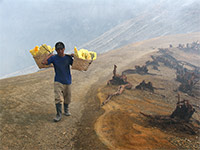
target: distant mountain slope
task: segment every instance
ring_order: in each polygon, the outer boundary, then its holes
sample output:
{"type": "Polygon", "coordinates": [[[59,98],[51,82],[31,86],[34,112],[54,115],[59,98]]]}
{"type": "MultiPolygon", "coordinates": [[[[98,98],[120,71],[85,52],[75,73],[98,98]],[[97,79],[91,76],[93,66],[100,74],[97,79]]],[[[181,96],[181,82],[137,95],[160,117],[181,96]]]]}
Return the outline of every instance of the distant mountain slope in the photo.
{"type": "Polygon", "coordinates": [[[117,48],[132,42],[140,41],[148,39],[155,37],[167,35],[183,33],[198,32],[200,31],[200,2],[196,1],[191,3],[186,3],[181,5],[181,1],[177,1],[173,3],[173,7],[171,7],[170,0],[166,2],[162,1],[150,9],[134,18],[127,21],[117,26],[103,34],[97,38],[81,46],[82,47],[93,50],[100,53],[113,49],[117,48]]]}

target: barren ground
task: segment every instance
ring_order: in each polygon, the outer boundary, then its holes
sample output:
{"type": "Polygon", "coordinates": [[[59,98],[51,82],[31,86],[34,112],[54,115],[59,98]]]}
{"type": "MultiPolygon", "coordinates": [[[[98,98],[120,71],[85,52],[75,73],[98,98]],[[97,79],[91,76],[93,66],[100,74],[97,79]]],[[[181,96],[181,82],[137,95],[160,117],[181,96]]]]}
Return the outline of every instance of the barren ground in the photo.
{"type": "MultiPolygon", "coordinates": [[[[133,89],[124,91],[122,95],[112,98],[111,101],[101,108],[100,103],[105,100],[106,96],[116,90],[118,86],[106,86],[106,81],[111,79],[114,63],[118,66],[117,71],[119,74],[126,69],[132,69],[136,65],[142,65],[149,59],[151,55],[157,52],[157,48],[166,48],[171,44],[176,46],[180,43],[190,43],[200,39],[200,33],[195,34],[181,35],[157,38],[128,45],[119,49],[108,52],[99,56],[97,60],[92,64],[87,72],[79,72],[73,70],[72,101],[70,108],[72,116],[68,117],[63,116],[62,121],[57,123],[52,120],[55,115],[55,111],[53,91],[53,81],[54,73],[52,68],[28,75],[4,79],[0,80],[0,129],[1,149],[5,150],[8,149],[20,150],[25,149],[55,149],[94,150],[119,149],[123,150],[130,149],[196,149],[199,145],[199,136],[195,136],[163,130],[149,125],[143,116],[138,112],[143,112],[151,114],[170,114],[175,107],[177,100],[174,90],[178,87],[179,83],[174,81],[176,71],[161,65],[160,71],[155,71],[150,68],[150,72],[156,74],[155,76],[134,74],[128,75],[128,81],[132,83],[134,87],[144,79],[152,82],[155,87],[163,88],[166,90],[156,90],[154,94],[147,92],[133,89]]],[[[195,56],[192,60],[190,55],[181,56],[177,55],[181,59],[189,58],[191,63],[199,66],[199,57],[195,56]]],[[[199,99],[191,97],[182,93],[181,96],[190,100],[191,103],[198,104],[199,99]]],[[[199,120],[200,118],[199,110],[192,116],[199,120]]]]}

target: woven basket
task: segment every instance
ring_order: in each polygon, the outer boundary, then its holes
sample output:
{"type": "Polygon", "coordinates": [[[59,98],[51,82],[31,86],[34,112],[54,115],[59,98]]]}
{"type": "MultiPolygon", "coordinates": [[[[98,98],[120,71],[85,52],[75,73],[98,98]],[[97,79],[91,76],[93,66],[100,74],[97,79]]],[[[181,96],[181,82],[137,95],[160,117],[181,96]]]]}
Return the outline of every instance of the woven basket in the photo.
{"type": "Polygon", "coordinates": [[[87,60],[81,59],[75,56],[74,57],[73,64],[72,65],[72,69],[73,69],[81,71],[87,71],[87,70],[89,66],[92,62],[92,60],[87,60]]]}
{"type": "Polygon", "coordinates": [[[37,65],[40,69],[42,68],[46,68],[53,67],[53,64],[47,65],[42,64],[42,61],[50,54],[46,53],[38,56],[33,56],[34,59],[37,65]]]}

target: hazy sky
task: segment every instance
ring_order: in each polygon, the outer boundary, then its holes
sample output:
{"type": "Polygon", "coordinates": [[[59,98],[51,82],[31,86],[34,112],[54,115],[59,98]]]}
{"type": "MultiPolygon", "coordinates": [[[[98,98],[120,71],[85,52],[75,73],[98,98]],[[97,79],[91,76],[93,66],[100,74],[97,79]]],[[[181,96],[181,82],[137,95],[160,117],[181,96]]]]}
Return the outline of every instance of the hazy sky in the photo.
{"type": "MultiPolygon", "coordinates": [[[[64,41],[67,49],[73,49],[74,46],[78,46],[94,38],[127,19],[130,19],[136,10],[135,2],[131,0],[121,0],[0,0],[0,51],[1,49],[0,58],[0,76],[16,71],[35,64],[34,61],[29,53],[29,50],[36,46],[45,43],[52,46],[58,41],[64,41]]],[[[142,2],[138,2],[137,6],[142,5],[142,2]]]]}
{"type": "MultiPolygon", "coordinates": [[[[35,64],[33,59],[28,50],[33,49],[36,45],[40,45],[45,43],[52,46],[58,41],[63,41],[66,45],[66,50],[72,50],[74,46],[79,46],[95,38],[115,26],[131,18],[149,8],[156,2],[157,3],[164,0],[0,0],[0,51],[1,49],[0,58],[0,77],[6,74],[11,73],[35,64]]],[[[176,0],[186,4],[186,5],[192,1],[190,0],[176,0]]],[[[172,2],[172,0],[165,0],[167,2],[172,2]]]]}

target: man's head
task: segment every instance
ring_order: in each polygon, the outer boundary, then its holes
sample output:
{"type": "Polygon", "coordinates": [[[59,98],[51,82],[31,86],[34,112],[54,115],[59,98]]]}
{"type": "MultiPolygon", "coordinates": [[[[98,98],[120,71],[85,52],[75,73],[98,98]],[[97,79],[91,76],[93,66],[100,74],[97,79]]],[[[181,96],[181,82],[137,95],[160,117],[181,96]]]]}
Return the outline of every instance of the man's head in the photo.
{"type": "Polygon", "coordinates": [[[60,42],[58,42],[55,44],[55,48],[59,56],[63,56],[64,54],[65,47],[64,43],[60,42]]]}
{"type": "Polygon", "coordinates": [[[57,42],[55,45],[55,47],[56,51],[62,49],[66,48],[65,47],[64,43],[60,42],[57,42]]]}

